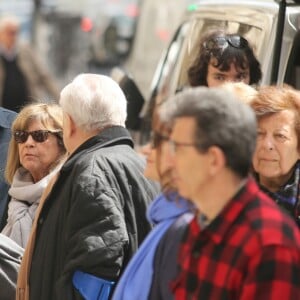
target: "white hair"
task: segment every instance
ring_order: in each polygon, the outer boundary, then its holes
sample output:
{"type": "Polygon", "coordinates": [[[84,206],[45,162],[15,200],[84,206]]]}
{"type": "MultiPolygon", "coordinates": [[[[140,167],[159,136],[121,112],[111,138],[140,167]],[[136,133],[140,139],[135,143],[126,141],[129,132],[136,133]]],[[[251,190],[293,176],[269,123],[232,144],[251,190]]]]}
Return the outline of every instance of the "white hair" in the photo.
{"type": "Polygon", "coordinates": [[[10,14],[6,13],[8,14],[5,14],[1,15],[0,20],[0,31],[2,31],[8,25],[12,25],[18,28],[20,27],[20,21],[18,17],[14,15],[10,14]]]}
{"type": "Polygon", "coordinates": [[[80,74],[69,84],[61,91],[59,102],[64,112],[70,115],[78,127],[87,132],[99,129],[102,129],[107,126],[119,125],[125,127],[125,123],[127,116],[127,103],[125,95],[117,83],[107,76],[95,74],[80,74]]]}

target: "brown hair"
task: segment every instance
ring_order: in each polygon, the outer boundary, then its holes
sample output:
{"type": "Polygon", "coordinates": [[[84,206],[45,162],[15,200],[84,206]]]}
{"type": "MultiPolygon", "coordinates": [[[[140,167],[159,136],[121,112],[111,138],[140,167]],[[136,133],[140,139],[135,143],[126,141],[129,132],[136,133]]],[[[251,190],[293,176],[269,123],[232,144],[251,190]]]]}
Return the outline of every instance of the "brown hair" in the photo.
{"type": "Polygon", "coordinates": [[[300,141],[300,92],[291,87],[292,86],[284,85],[282,86],[263,86],[258,89],[258,93],[256,97],[254,97],[250,103],[250,105],[255,112],[258,120],[264,116],[280,112],[286,110],[290,110],[294,112],[295,116],[295,128],[297,136],[298,142],[300,141]]]}
{"type": "Polygon", "coordinates": [[[216,62],[212,65],[220,70],[225,71],[229,70],[231,64],[233,63],[237,69],[243,70],[249,67],[250,75],[250,84],[256,84],[260,81],[262,74],[259,62],[255,56],[252,48],[248,43],[242,48],[231,47],[221,48],[215,48],[212,50],[207,50],[204,45],[208,41],[222,37],[230,36],[232,34],[228,34],[224,31],[220,30],[213,30],[215,31],[210,31],[205,35],[202,38],[199,43],[199,48],[198,55],[192,63],[188,70],[188,74],[189,82],[191,86],[207,86],[207,80],[208,66],[211,62],[211,59],[214,58],[216,62]]]}

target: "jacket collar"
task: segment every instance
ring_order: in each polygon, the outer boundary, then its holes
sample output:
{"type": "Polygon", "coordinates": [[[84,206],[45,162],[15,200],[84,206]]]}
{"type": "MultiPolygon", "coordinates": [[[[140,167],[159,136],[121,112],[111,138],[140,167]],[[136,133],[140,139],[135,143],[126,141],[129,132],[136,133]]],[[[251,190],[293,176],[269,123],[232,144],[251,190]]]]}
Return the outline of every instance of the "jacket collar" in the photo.
{"type": "Polygon", "coordinates": [[[203,236],[207,235],[217,244],[221,243],[226,236],[226,232],[230,230],[231,226],[236,222],[240,215],[245,209],[253,200],[259,191],[258,187],[253,178],[248,178],[246,183],[236,194],[232,199],[224,208],[220,214],[204,229],[202,235],[203,236]]]}
{"type": "Polygon", "coordinates": [[[83,152],[88,153],[95,150],[115,145],[127,145],[133,148],[134,146],[131,136],[127,129],[121,126],[113,126],[103,129],[99,134],[94,136],[86,141],[77,148],[71,155],[66,162],[62,169],[62,171],[70,168],[73,164],[73,162],[77,160],[78,156],[81,156],[83,152]]]}

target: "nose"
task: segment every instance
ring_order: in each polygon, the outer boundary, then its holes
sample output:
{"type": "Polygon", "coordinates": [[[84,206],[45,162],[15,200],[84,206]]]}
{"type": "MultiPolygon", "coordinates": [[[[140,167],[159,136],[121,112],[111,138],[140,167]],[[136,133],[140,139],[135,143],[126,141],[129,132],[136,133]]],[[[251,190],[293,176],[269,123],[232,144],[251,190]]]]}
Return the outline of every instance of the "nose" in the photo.
{"type": "Polygon", "coordinates": [[[270,150],[274,149],[274,145],[273,140],[271,136],[266,135],[263,140],[263,144],[266,149],[270,150]]]}
{"type": "Polygon", "coordinates": [[[165,156],[166,162],[171,168],[174,168],[175,164],[175,153],[172,145],[169,141],[168,146],[168,148],[165,156]]]}
{"type": "Polygon", "coordinates": [[[241,82],[241,79],[235,76],[233,76],[229,78],[226,80],[226,83],[229,83],[227,82],[232,83],[236,83],[241,82]]]}
{"type": "Polygon", "coordinates": [[[25,142],[25,146],[27,147],[31,147],[36,144],[35,143],[35,142],[30,133],[26,141],[25,142]]]}
{"type": "Polygon", "coordinates": [[[147,144],[140,147],[139,152],[143,155],[147,157],[150,153],[151,151],[151,147],[150,143],[147,144]]]}

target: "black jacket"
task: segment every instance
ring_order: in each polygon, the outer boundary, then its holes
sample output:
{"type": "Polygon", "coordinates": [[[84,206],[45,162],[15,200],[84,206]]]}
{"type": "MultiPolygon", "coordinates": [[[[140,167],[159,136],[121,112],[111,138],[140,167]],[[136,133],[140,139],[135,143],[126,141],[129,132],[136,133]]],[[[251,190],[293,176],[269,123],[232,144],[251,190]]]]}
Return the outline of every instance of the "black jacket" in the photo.
{"type": "Polygon", "coordinates": [[[143,176],[144,162],[132,148],[133,144],[126,129],[117,126],[106,129],[99,135],[88,140],[76,150],[61,169],[61,173],[46,201],[39,217],[35,247],[33,253],[30,277],[30,299],[40,300],[55,299],[62,300],[75,299],[75,292],[72,285],[71,279],[75,270],[80,270],[108,280],[117,281],[123,269],[151,228],[146,219],[145,212],[148,204],[157,195],[157,187],[143,176]]]}

